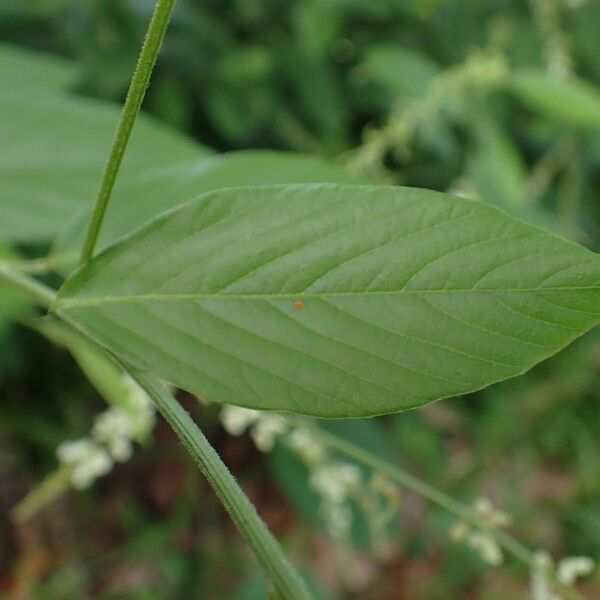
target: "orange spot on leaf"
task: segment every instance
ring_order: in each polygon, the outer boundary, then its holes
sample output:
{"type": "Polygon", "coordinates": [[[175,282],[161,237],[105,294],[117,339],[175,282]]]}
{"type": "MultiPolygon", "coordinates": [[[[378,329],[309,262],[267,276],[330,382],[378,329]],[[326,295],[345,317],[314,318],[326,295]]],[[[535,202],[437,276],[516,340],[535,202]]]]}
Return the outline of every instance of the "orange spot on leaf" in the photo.
{"type": "Polygon", "coordinates": [[[302,300],[297,300],[294,304],[294,308],[298,310],[302,309],[304,306],[304,302],[300,301],[302,300]]]}

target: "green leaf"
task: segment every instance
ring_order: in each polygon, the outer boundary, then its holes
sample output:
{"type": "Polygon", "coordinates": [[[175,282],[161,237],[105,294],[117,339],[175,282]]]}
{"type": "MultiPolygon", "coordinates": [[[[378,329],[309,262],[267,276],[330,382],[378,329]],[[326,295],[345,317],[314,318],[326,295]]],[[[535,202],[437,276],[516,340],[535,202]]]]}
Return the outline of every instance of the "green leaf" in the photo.
{"type": "Polygon", "coordinates": [[[406,98],[420,98],[424,97],[431,82],[439,72],[439,69],[429,57],[417,51],[399,47],[395,44],[384,44],[370,47],[367,51],[363,65],[367,76],[395,97],[406,98]]]}
{"type": "MultiPolygon", "coordinates": [[[[254,150],[233,152],[209,157],[199,161],[188,161],[125,178],[115,192],[104,221],[99,244],[101,249],[161,213],[203,193],[221,188],[265,184],[304,183],[358,183],[358,179],[346,172],[342,168],[321,159],[306,155],[284,152],[254,150]]],[[[90,216],[86,213],[75,220],[61,233],[53,250],[58,255],[76,255],[83,241],[84,228],[90,216]]]]}
{"type": "Polygon", "coordinates": [[[600,128],[600,90],[590,82],[573,77],[566,79],[558,79],[540,71],[519,71],[512,78],[512,89],[525,103],[548,118],[558,120],[567,125],[578,128],[600,128]]]}
{"type": "Polygon", "coordinates": [[[75,65],[63,59],[24,48],[7,44],[0,44],[0,78],[3,90],[12,92],[16,91],[33,93],[38,92],[45,93],[63,91],[72,86],[76,78],[77,70],[75,65]]]}
{"type": "Polygon", "coordinates": [[[469,177],[475,185],[481,197],[487,201],[509,211],[515,211],[522,210],[526,204],[526,183],[527,171],[518,148],[506,133],[491,119],[482,119],[475,123],[475,131],[477,143],[474,154],[468,164],[467,172],[469,177]]]}
{"type": "MultiPolygon", "coordinates": [[[[62,226],[78,211],[91,205],[96,193],[119,115],[119,108],[110,104],[79,98],[2,92],[0,96],[0,138],[4,142],[0,148],[0,240],[27,242],[41,242],[51,240],[62,226]]],[[[202,156],[206,153],[198,145],[147,117],[140,117],[134,129],[122,171],[122,176],[131,176],[202,156]]]]}
{"type": "Polygon", "coordinates": [[[61,316],[124,359],[204,398],[261,409],[278,409],[329,417],[378,415],[418,406],[442,397],[467,393],[523,372],[568,344],[600,320],[600,258],[590,251],[514,219],[489,205],[419,189],[363,186],[301,185],[230,189],[209,193],[165,214],[102,253],[64,284],[55,308],[61,316]]]}

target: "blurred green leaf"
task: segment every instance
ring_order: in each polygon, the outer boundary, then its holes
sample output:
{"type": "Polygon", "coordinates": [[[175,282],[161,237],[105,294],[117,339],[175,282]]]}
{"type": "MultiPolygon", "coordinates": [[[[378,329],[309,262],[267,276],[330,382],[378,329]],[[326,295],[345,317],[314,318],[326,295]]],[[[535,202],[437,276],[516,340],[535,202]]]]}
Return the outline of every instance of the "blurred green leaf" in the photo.
{"type": "Polygon", "coordinates": [[[16,46],[5,44],[0,44],[0,75],[3,90],[12,92],[17,91],[34,94],[40,92],[44,94],[62,91],[69,89],[75,81],[77,74],[77,68],[73,63],[53,56],[16,46]]]}
{"type": "Polygon", "coordinates": [[[566,125],[579,128],[600,128],[600,89],[588,81],[571,76],[565,79],[555,78],[543,71],[518,71],[513,75],[511,85],[514,92],[529,106],[551,120],[555,119],[566,125]]]}
{"type": "MultiPolygon", "coordinates": [[[[94,199],[120,112],[118,107],[87,99],[48,95],[35,95],[5,92],[0,92],[0,136],[4,142],[0,149],[0,240],[27,242],[44,242],[53,239],[61,228],[76,212],[87,209],[94,199]]],[[[141,117],[136,123],[124,162],[122,177],[145,173],[207,154],[200,146],[146,117],[141,117]]]]}
{"type": "Polygon", "coordinates": [[[432,60],[421,52],[400,47],[394,44],[369,46],[362,66],[371,80],[380,86],[393,97],[408,98],[420,98],[424,96],[429,85],[440,70],[432,60]]]}
{"type": "Polygon", "coordinates": [[[474,154],[469,162],[468,173],[482,199],[508,211],[522,210],[526,204],[526,181],[527,171],[523,160],[514,141],[492,120],[479,121],[476,131],[477,146],[474,154]]]}

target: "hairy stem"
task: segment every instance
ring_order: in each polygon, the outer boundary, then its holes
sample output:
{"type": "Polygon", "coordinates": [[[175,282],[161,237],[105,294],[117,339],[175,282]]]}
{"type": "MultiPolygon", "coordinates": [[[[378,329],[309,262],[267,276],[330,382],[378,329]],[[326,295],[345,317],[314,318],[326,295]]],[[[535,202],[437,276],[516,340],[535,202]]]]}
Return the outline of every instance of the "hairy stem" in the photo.
{"type": "Polygon", "coordinates": [[[287,600],[309,600],[311,597],[304,583],[287,559],[280,547],[248,499],[218,455],[189,415],[171,394],[152,376],[121,362],[121,366],[130,374],[152,399],[161,414],[177,434],[180,440],[189,452],[228,512],[242,535],[250,546],[281,597],[287,600]]]}
{"type": "Polygon", "coordinates": [[[77,255],[72,253],[65,253],[63,254],[50,254],[39,258],[29,259],[10,259],[2,262],[8,267],[18,271],[33,274],[37,274],[46,273],[59,270],[62,266],[76,263],[77,259],[77,255]]]}
{"type": "Polygon", "coordinates": [[[139,112],[159,50],[161,46],[174,4],[176,0],[157,0],[154,12],[147,31],[122,111],[121,118],[113,142],[111,152],[103,176],[90,221],[88,225],[80,259],[80,265],[88,261],[93,255],[102,224],[124,153],[126,149],[134,123],[139,112]]]}

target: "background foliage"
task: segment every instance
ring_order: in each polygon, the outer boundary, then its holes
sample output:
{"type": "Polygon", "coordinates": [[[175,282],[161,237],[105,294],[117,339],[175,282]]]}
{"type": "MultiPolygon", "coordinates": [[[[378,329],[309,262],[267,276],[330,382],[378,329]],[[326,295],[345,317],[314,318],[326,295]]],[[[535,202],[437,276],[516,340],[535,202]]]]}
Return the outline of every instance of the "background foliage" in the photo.
{"type": "MultiPolygon", "coordinates": [[[[495,204],[517,216],[544,225],[596,250],[600,248],[599,179],[600,149],[600,5],[590,0],[509,1],[395,0],[209,1],[179,0],[144,109],[217,151],[251,148],[292,149],[328,157],[346,167],[351,176],[452,191],[495,204]]],[[[161,422],[151,442],[88,492],[68,494],[31,521],[17,527],[8,520],[8,508],[55,465],[54,450],[60,442],[85,435],[102,402],[68,357],[26,331],[0,324],[0,539],[0,593],[8,598],[263,598],[265,591],[253,563],[214,500],[161,422]]],[[[419,411],[368,421],[335,424],[346,435],[393,459],[466,502],[484,493],[513,515],[517,536],[558,556],[583,553],[600,559],[600,417],[597,408],[600,339],[594,332],[526,376],[472,396],[437,403],[419,411]]],[[[521,598],[526,592],[525,574],[517,568],[488,569],[472,551],[447,541],[451,517],[406,494],[386,548],[374,553],[358,520],[350,548],[332,542],[306,488],[306,474],[283,447],[260,455],[247,438],[231,438],[222,431],[215,407],[200,407],[190,398],[187,406],[195,413],[274,531],[283,538],[299,562],[315,572],[321,588],[332,590],[330,598],[521,598]]],[[[72,88],[83,96],[120,101],[124,95],[152,6],[150,1],[6,0],[0,5],[0,39],[74,59],[79,69],[72,88]]],[[[600,590],[599,581],[587,583],[591,598],[600,590]]],[[[35,254],[37,248],[23,247],[20,252],[35,254]]]]}

